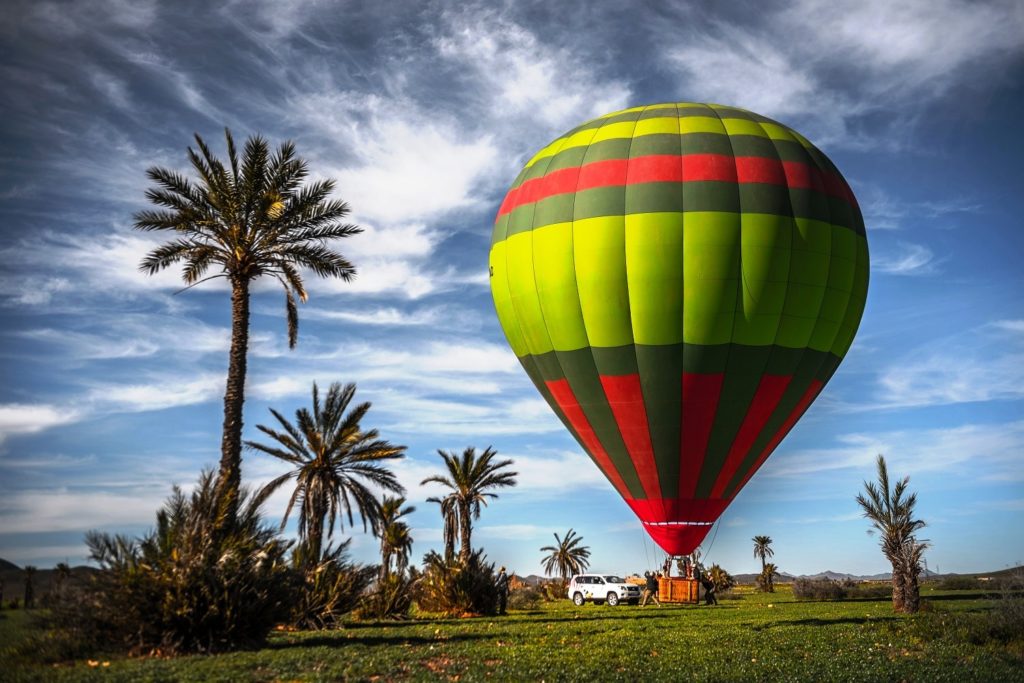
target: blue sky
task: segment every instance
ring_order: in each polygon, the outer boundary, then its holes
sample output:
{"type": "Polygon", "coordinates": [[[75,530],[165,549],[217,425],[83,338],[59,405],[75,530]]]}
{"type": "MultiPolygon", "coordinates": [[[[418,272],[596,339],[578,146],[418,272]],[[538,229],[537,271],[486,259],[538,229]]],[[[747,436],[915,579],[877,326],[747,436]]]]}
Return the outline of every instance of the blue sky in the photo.
{"type": "MultiPolygon", "coordinates": [[[[853,500],[882,452],[896,475],[910,474],[930,541],[928,568],[956,572],[991,570],[1024,563],[1024,178],[1019,117],[1024,108],[1024,6],[1017,2],[827,2],[639,3],[251,2],[204,3],[88,0],[72,3],[12,2],[0,32],[5,97],[0,172],[0,557],[20,563],[84,562],[83,531],[143,532],[174,482],[188,487],[218,456],[230,306],[225,289],[214,282],[182,294],[177,273],[145,277],[136,266],[159,237],[131,231],[131,214],[145,207],[146,167],[185,168],[185,149],[197,131],[222,153],[221,130],[293,140],[318,176],[334,178],[366,233],[339,244],[360,270],[355,284],[311,280],[296,351],[287,351],[282,295],[269,284],[256,289],[245,432],[253,438],[272,406],[288,414],[308,403],[311,382],[357,381],[359,398],[374,402],[368,421],[409,452],[396,469],[414,504],[414,557],[440,545],[441,518],[419,481],[439,470],[436,449],[492,446],[515,462],[520,484],[486,508],[473,536],[492,559],[522,573],[540,572],[540,548],[572,526],[592,549],[593,568],[626,573],[654,566],[660,559],[638,522],[542,401],[508,349],[492,309],[486,271],[492,220],[508,185],[533,152],[583,120],[627,106],[664,101],[718,102],[755,110],[802,131],[838,164],[863,206],[872,256],[872,284],[859,334],[837,376],[728,510],[705,543],[706,558],[735,573],[755,571],[751,536],[770,534],[780,570],[798,574],[830,569],[870,574],[888,569],[853,500]]],[[[266,456],[246,454],[242,476],[256,485],[282,471],[266,456]]],[[[357,559],[373,561],[377,542],[357,531],[352,546],[357,559]]],[[[279,520],[285,500],[275,495],[266,512],[279,520]]]]}

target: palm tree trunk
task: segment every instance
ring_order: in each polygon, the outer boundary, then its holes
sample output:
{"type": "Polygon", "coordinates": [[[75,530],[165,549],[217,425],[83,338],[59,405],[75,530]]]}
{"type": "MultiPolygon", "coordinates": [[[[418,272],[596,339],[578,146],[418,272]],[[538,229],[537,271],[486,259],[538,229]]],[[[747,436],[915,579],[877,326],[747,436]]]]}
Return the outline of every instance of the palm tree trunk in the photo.
{"type": "Polygon", "coordinates": [[[893,608],[895,612],[901,612],[905,611],[905,592],[904,577],[900,568],[894,561],[892,571],[892,598],[893,608]]]}
{"type": "Polygon", "coordinates": [[[471,531],[470,506],[467,504],[460,506],[460,519],[461,545],[459,557],[459,562],[463,567],[468,566],[471,553],[471,531]]]}
{"type": "Polygon", "coordinates": [[[323,525],[324,516],[317,514],[313,514],[309,522],[307,533],[307,553],[306,564],[309,569],[315,567],[320,563],[322,551],[323,525]]]}
{"type": "Polygon", "coordinates": [[[246,376],[249,321],[249,280],[244,277],[232,278],[232,333],[226,389],[224,397],[224,414],[221,456],[219,467],[217,487],[218,509],[223,516],[223,521],[234,520],[237,512],[241,475],[240,471],[243,418],[244,388],[246,376]]]}

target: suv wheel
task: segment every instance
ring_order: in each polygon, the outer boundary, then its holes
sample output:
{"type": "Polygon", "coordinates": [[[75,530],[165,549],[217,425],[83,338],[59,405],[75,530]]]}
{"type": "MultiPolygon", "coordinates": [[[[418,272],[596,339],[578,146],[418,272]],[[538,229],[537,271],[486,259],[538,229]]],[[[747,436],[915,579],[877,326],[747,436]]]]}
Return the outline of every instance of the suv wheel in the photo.
{"type": "Polygon", "coordinates": [[[572,600],[576,606],[582,606],[585,601],[584,596],[579,592],[574,593],[572,600]]]}
{"type": "Polygon", "coordinates": [[[618,595],[613,592],[608,592],[607,599],[608,605],[613,607],[618,605],[619,601],[618,595]]]}

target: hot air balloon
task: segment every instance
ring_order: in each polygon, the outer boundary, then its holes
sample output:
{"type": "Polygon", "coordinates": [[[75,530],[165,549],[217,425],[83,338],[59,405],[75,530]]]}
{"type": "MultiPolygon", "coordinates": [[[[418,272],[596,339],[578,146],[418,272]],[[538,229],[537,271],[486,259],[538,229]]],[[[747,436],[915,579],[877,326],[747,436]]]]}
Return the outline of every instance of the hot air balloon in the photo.
{"type": "Polygon", "coordinates": [[[510,346],[545,400],[642,522],[647,532],[670,556],[688,555],[823,389],[851,345],[864,308],[868,282],[868,250],[862,216],[851,189],[830,160],[799,133],[771,119],[737,108],[711,104],[665,103],[616,111],[578,126],[550,143],[528,161],[502,202],[494,226],[490,257],[490,282],[497,315],[510,346]]]}

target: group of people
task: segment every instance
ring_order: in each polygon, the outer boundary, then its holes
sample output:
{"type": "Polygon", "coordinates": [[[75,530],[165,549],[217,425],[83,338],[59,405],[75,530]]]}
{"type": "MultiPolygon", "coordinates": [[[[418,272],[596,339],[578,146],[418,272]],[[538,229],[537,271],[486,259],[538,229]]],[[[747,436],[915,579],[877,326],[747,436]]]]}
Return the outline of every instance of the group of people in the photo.
{"type": "MultiPolygon", "coordinates": [[[[705,590],[705,605],[718,605],[714,582],[708,574],[702,571],[699,564],[687,562],[682,577],[696,580],[705,590]]],[[[659,593],[659,581],[662,575],[656,572],[646,571],[644,588],[642,594],[640,605],[645,606],[651,602],[660,606],[659,593]]]]}

